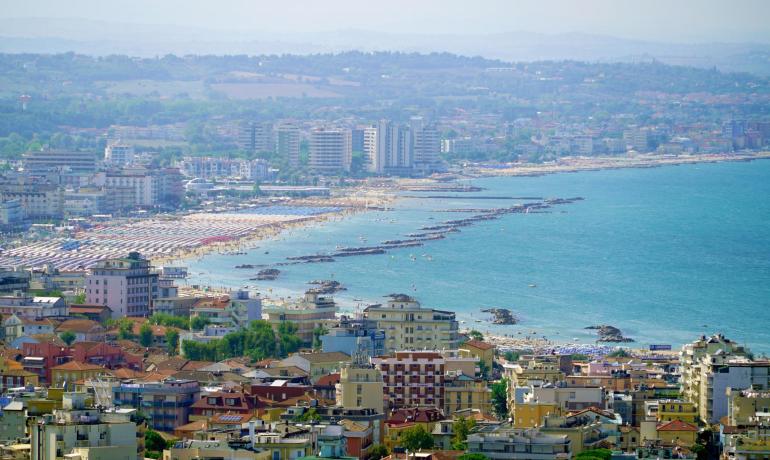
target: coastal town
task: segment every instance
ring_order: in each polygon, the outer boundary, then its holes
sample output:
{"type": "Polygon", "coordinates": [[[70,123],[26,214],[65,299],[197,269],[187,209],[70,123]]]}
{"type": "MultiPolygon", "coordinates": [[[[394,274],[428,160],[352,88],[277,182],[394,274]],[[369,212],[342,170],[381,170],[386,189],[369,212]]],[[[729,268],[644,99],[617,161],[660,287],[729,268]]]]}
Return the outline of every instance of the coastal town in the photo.
{"type": "MultiPolygon", "coordinates": [[[[11,459],[99,458],[370,459],[419,457],[429,459],[712,458],[761,458],[770,452],[766,436],[770,395],[770,362],[721,334],[698,337],[676,350],[669,343],[635,348],[617,327],[596,324],[597,344],[557,344],[535,339],[489,336],[461,325],[453,312],[425,306],[408,294],[393,294],[353,315],[341,313],[328,284],[307,290],[302,298],[275,300],[244,290],[221,291],[176,285],[186,275],[180,267],[157,270],[141,253],[131,252],[122,257],[100,260],[83,274],[51,268],[40,270],[9,270],[2,273],[0,376],[0,456],[11,459]]],[[[516,317],[507,309],[492,309],[490,322],[515,325],[516,317]]]]}
{"type": "MultiPolygon", "coordinates": [[[[168,46],[201,46],[216,36],[217,52],[169,52],[148,40],[155,26],[111,25],[94,53],[69,50],[88,44],[85,38],[30,37],[47,27],[16,27],[0,12],[0,98],[0,460],[770,460],[770,363],[768,249],[770,146],[770,46],[709,44],[670,49],[664,44],[626,43],[619,58],[580,58],[580,45],[601,51],[604,37],[569,35],[568,59],[505,60],[500,53],[473,54],[469,36],[467,55],[411,47],[425,32],[402,37],[408,51],[376,46],[288,53],[289,34],[234,45],[230,21],[221,32],[176,30],[186,11],[158,19],[168,46]]],[[[518,49],[509,35],[493,35],[496,47],[518,49]]],[[[462,27],[471,24],[474,5],[462,3],[462,27]]],[[[384,5],[408,18],[422,2],[399,8],[384,5]]],[[[260,21],[269,8],[260,6],[243,17],[260,21]]],[[[385,14],[367,3],[367,22],[385,14]]],[[[217,2],[216,17],[239,10],[217,2]]],[[[513,18],[512,14],[499,2],[492,15],[513,18]]],[[[438,10],[418,22],[441,23],[438,10]]],[[[678,30],[691,26],[675,14],[678,30]]]]}

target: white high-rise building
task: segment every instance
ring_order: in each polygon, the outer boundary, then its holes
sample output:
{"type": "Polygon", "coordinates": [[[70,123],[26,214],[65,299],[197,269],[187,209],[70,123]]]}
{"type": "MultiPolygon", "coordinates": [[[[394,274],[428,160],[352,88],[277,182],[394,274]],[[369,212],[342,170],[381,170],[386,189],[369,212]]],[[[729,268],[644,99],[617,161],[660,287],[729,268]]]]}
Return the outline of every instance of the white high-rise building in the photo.
{"type": "Polygon", "coordinates": [[[377,126],[365,127],[363,133],[364,153],[366,154],[368,161],[368,168],[370,172],[379,174],[383,173],[385,164],[384,158],[379,155],[380,152],[378,148],[378,133],[379,131],[377,126]]]}
{"type": "Polygon", "coordinates": [[[352,135],[350,129],[334,128],[318,128],[311,131],[310,148],[310,167],[313,171],[332,174],[350,171],[350,167],[352,158],[352,135]]]}
{"type": "Polygon", "coordinates": [[[298,127],[292,123],[283,123],[276,128],[276,150],[279,157],[283,157],[288,159],[290,165],[294,167],[298,166],[300,162],[300,132],[298,127]]]}
{"type": "Polygon", "coordinates": [[[134,158],[134,150],[132,146],[119,143],[113,143],[107,145],[105,149],[105,162],[116,165],[124,165],[133,162],[134,158]]]}
{"type": "Polygon", "coordinates": [[[414,168],[423,172],[431,172],[436,170],[440,167],[441,139],[440,134],[433,124],[427,124],[422,117],[411,117],[410,124],[413,135],[413,160],[414,168]]]}

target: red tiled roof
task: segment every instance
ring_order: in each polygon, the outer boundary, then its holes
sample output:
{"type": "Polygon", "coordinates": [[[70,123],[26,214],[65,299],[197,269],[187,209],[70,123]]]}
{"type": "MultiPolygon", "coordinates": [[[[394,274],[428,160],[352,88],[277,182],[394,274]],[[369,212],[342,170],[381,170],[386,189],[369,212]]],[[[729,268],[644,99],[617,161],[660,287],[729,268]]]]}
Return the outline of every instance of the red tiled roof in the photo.
{"type": "Polygon", "coordinates": [[[76,371],[84,371],[101,370],[105,370],[102,366],[74,361],[70,361],[68,362],[52,368],[53,370],[76,371]]]}
{"type": "Polygon", "coordinates": [[[486,350],[493,349],[494,345],[482,341],[474,340],[470,340],[464,343],[464,345],[471,346],[478,349],[482,350],[486,350]]]}
{"type": "Polygon", "coordinates": [[[698,428],[695,426],[686,422],[677,419],[657,426],[657,431],[686,431],[697,432],[698,428]]]}
{"type": "Polygon", "coordinates": [[[340,382],[340,373],[333,373],[331,374],[325,375],[319,378],[315,385],[316,386],[333,386],[340,382]]]}

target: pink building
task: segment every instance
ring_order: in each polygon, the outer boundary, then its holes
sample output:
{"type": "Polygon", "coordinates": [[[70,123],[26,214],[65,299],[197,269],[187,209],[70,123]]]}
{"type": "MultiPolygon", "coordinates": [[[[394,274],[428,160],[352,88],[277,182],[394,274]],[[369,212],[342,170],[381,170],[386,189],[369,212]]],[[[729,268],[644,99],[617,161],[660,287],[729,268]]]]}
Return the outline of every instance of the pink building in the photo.
{"type": "Polygon", "coordinates": [[[88,304],[103,305],[111,308],[113,318],[118,318],[126,316],[149,316],[153,300],[158,296],[158,274],[153,271],[149,261],[136,252],[130,252],[127,258],[112,259],[101,261],[92,269],[85,282],[86,298],[88,304]]]}

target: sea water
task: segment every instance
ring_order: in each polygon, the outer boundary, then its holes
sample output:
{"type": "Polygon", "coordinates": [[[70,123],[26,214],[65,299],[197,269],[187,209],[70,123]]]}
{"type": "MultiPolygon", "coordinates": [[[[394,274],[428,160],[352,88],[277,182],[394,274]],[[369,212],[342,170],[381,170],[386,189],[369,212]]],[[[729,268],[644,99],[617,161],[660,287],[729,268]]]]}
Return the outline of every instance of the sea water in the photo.
{"type": "Polygon", "coordinates": [[[345,311],[353,311],[370,303],[383,302],[389,293],[407,293],[430,307],[455,311],[466,327],[497,334],[546,337],[554,341],[590,343],[597,337],[587,326],[605,324],[616,326],[640,345],[670,344],[676,347],[703,334],[722,333],[760,352],[770,352],[770,160],[595,171],[530,177],[495,177],[469,181],[485,190],[473,193],[405,193],[391,211],[371,211],[283,233],[240,256],[213,255],[187,262],[193,275],[188,282],[231,287],[254,286],[267,296],[299,296],[313,279],[335,279],[348,289],[336,295],[345,311]],[[508,214],[497,220],[479,222],[419,247],[390,250],[385,254],[340,258],[335,262],[280,266],[281,274],[276,281],[248,281],[258,270],[233,269],[240,263],[274,265],[287,257],[333,252],[337,246],[372,246],[444,221],[474,215],[445,211],[460,208],[500,208],[532,200],[469,199],[473,197],[584,197],[584,201],[554,207],[548,213],[508,214]],[[521,320],[516,326],[492,326],[483,310],[492,307],[510,308],[521,320]]]}

